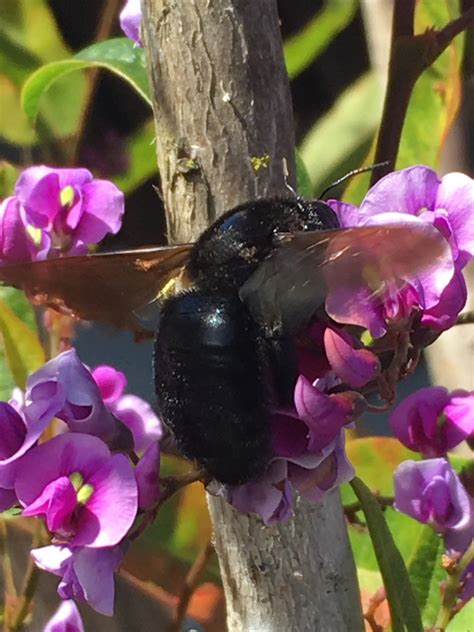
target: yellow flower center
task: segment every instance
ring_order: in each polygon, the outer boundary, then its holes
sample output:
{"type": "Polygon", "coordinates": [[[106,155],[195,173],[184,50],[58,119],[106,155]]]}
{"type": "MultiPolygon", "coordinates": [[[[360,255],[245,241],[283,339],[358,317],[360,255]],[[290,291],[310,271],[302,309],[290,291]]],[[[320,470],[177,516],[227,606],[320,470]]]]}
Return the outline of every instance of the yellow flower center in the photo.
{"type": "Polygon", "coordinates": [[[66,207],[71,206],[74,200],[74,188],[70,185],[68,185],[61,190],[60,195],[60,202],[62,207],[66,207]]]}

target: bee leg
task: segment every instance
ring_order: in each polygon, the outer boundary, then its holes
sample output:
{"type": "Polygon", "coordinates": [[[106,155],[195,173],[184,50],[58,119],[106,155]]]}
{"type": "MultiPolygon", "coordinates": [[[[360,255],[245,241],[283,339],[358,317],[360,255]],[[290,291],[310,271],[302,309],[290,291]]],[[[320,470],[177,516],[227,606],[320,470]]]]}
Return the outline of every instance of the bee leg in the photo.
{"type": "Polygon", "coordinates": [[[276,408],[294,408],[294,389],[298,375],[298,370],[296,349],[293,338],[286,336],[272,337],[262,336],[259,345],[262,358],[262,365],[264,369],[265,382],[267,386],[269,399],[276,408]]]}

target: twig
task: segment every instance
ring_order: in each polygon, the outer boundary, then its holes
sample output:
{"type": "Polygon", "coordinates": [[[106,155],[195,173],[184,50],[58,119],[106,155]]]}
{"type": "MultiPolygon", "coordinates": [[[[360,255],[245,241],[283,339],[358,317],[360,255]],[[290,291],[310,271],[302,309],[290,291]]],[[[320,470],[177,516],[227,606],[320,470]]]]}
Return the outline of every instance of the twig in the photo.
{"type": "Polygon", "coordinates": [[[432,29],[418,35],[413,35],[413,23],[415,0],[406,0],[394,3],[390,57],[387,87],[374,161],[378,162],[387,161],[389,165],[371,173],[371,186],[394,168],[398,151],[403,126],[412,91],[416,82],[423,72],[427,68],[437,59],[457,35],[474,23],[474,6],[439,31],[432,29]]]}
{"type": "Polygon", "coordinates": [[[204,471],[199,469],[188,472],[180,476],[172,476],[161,479],[161,484],[162,492],[156,505],[144,514],[141,522],[134,532],[129,535],[129,539],[132,541],[136,540],[155,519],[158,512],[161,507],[168,499],[185,486],[195,482],[200,481],[205,485],[209,483],[208,476],[204,471]]]}
{"type": "Polygon", "coordinates": [[[186,577],[178,602],[174,619],[169,628],[169,632],[180,632],[184,618],[186,614],[189,602],[197,586],[201,574],[206,567],[214,550],[213,544],[209,541],[199,554],[186,577]]]}
{"type": "Polygon", "coordinates": [[[474,540],[459,560],[454,566],[445,585],[445,587],[439,612],[434,628],[438,632],[444,632],[450,621],[456,612],[456,602],[461,585],[461,577],[474,558],[474,540]]]}
{"type": "MultiPolygon", "coordinates": [[[[35,593],[40,574],[40,571],[30,556],[27,570],[24,579],[21,594],[19,598],[17,607],[11,618],[11,622],[8,627],[9,632],[18,632],[22,627],[26,618],[30,611],[31,603],[35,593]]],[[[35,530],[32,543],[32,549],[44,543],[43,530],[43,524],[38,521],[35,530]]]]}
{"type": "Polygon", "coordinates": [[[363,615],[365,619],[371,628],[371,632],[384,632],[385,627],[380,625],[376,622],[375,617],[376,611],[381,604],[386,600],[385,588],[381,586],[374,594],[371,598],[367,609],[363,615]]]}
{"type": "Polygon", "coordinates": [[[2,557],[2,567],[5,585],[4,586],[4,618],[6,629],[10,618],[10,614],[18,598],[14,579],[12,566],[8,546],[8,534],[5,520],[1,519],[0,522],[0,553],[2,557]]]}
{"type": "MultiPolygon", "coordinates": [[[[357,516],[357,512],[362,511],[362,504],[358,501],[354,501],[356,502],[343,506],[343,510],[346,518],[350,525],[357,527],[366,528],[366,523],[357,516]]],[[[394,497],[381,496],[374,494],[382,510],[384,510],[388,507],[393,506],[394,501],[394,497]]]]}

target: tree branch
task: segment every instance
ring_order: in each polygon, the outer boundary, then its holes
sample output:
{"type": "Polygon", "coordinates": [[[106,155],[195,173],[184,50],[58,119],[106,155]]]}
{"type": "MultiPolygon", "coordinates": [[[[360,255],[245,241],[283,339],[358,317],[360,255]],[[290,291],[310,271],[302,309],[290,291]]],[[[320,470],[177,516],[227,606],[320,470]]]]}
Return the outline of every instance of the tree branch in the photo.
{"type": "Polygon", "coordinates": [[[372,172],[371,186],[385,175],[394,169],[404,122],[411,95],[416,82],[421,75],[442,53],[457,35],[474,24],[474,6],[439,31],[432,29],[417,35],[413,35],[414,0],[407,0],[403,2],[395,2],[392,25],[391,47],[387,86],[382,117],[375,155],[374,163],[388,161],[387,166],[372,172]]]}
{"type": "MultiPolygon", "coordinates": [[[[158,159],[170,241],[191,241],[212,221],[225,210],[256,197],[286,194],[281,159],[289,162],[290,182],[294,182],[294,137],[290,91],[284,66],[278,15],[275,0],[185,0],[143,0],[143,25],[154,97],[158,159]]],[[[239,513],[219,498],[209,498],[216,548],[226,595],[229,630],[304,632],[358,632],[364,629],[354,564],[349,544],[339,495],[335,491],[317,506],[298,502],[295,518],[285,525],[265,528],[259,519],[239,513]]]]}

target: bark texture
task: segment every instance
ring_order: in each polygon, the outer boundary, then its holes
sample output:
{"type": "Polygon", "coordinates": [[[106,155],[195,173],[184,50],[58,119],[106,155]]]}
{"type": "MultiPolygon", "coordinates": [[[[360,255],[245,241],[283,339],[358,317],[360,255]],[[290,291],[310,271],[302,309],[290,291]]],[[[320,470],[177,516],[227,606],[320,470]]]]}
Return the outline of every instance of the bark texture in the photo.
{"type": "MultiPolygon", "coordinates": [[[[277,195],[285,192],[282,159],[286,158],[290,168],[290,182],[294,177],[294,138],[290,92],[283,61],[279,24],[275,0],[142,0],[144,12],[143,27],[154,97],[158,160],[167,215],[169,238],[173,243],[191,241],[223,211],[256,197],[277,195]]],[[[334,493],[317,506],[299,503],[295,517],[289,524],[267,528],[257,518],[240,514],[218,498],[210,498],[209,503],[227,602],[229,631],[234,632],[358,632],[363,629],[355,569],[338,494],[334,493]]]]}

